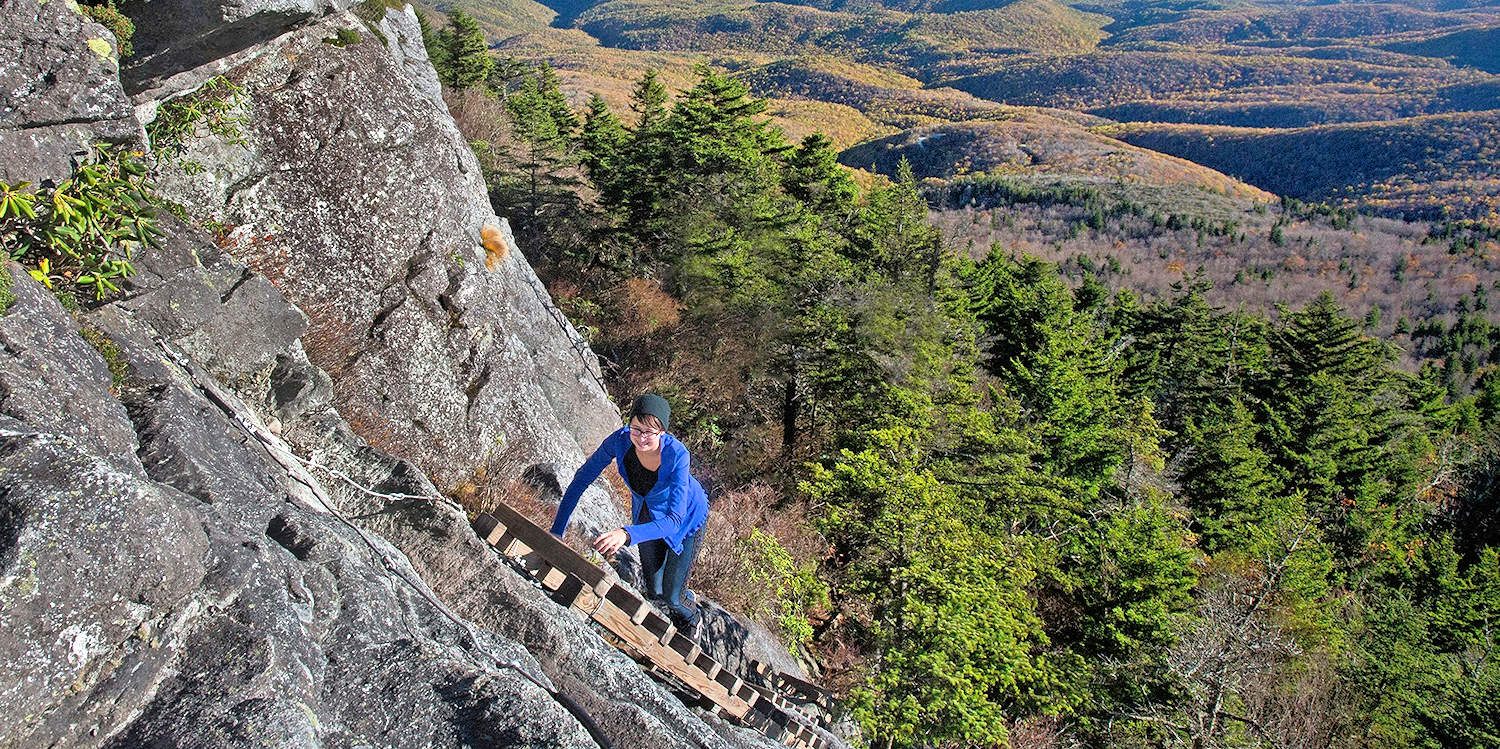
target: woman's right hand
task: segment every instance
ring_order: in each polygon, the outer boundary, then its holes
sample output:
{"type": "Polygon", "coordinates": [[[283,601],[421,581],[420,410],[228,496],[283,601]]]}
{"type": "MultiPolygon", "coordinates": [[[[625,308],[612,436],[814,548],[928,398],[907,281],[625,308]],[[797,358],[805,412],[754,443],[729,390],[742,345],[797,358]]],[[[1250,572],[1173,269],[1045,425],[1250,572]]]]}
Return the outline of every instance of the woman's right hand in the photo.
{"type": "Polygon", "coordinates": [[[613,555],[629,541],[629,534],[621,528],[601,535],[594,540],[592,545],[595,550],[605,557],[609,557],[613,555]]]}

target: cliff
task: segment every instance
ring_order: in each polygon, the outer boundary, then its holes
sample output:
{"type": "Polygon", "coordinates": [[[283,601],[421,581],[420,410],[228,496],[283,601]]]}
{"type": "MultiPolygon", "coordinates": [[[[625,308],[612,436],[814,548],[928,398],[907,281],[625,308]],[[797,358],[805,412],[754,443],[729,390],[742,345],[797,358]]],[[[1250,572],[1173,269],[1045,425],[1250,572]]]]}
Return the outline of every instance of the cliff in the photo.
{"type": "MultiPolygon", "coordinates": [[[[135,258],[137,272],[109,303],[72,311],[14,262],[3,266],[13,300],[0,323],[0,746],[595,746],[582,714],[615,746],[770,746],[767,738],[687,706],[511,568],[473,534],[464,511],[443,496],[500,469],[551,498],[617,420],[588,347],[554,307],[488,199],[476,161],[444,109],[411,10],[312,2],[221,5],[159,0],[137,12],[137,55],[122,71],[110,35],[67,0],[2,0],[0,21],[0,181],[61,181],[78,151],[100,141],[143,149],[144,124],[191,97],[221,96],[233,128],[189,130],[159,163],[159,190],[181,217],[162,214],[164,242],[135,258]]],[[[574,521],[589,530],[618,525],[621,510],[595,486],[574,521]]],[[[717,645],[730,660],[740,644],[731,636],[717,645]]],[[[721,616],[717,632],[743,632],[721,616]]]]}

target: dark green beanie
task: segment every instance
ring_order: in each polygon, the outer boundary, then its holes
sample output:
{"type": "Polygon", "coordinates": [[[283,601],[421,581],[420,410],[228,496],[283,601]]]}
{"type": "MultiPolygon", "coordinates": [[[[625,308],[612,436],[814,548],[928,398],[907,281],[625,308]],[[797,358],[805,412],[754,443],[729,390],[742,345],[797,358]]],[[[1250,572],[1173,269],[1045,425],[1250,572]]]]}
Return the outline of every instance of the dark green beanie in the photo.
{"type": "Polygon", "coordinates": [[[645,394],[638,397],[633,403],[630,413],[631,418],[648,415],[656,417],[661,423],[663,431],[670,431],[670,406],[666,400],[659,395],[651,394],[645,394]]]}

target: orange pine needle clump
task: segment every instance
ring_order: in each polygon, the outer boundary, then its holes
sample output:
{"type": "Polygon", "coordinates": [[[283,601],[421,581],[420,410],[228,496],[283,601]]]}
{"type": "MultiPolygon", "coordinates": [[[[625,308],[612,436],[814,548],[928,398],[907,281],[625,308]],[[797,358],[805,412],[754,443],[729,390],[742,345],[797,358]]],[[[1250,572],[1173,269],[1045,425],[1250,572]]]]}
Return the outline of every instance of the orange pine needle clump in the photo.
{"type": "Polygon", "coordinates": [[[481,241],[486,253],[486,268],[491,271],[497,270],[500,262],[505,258],[509,251],[509,246],[498,226],[487,224],[481,228],[481,241]]]}

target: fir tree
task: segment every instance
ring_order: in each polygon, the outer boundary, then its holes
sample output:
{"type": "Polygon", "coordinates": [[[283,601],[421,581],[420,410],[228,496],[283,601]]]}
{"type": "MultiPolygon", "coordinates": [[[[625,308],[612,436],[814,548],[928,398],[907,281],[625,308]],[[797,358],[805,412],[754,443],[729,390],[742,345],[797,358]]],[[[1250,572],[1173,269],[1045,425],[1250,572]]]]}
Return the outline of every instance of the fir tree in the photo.
{"type": "Polygon", "coordinates": [[[460,8],[451,14],[449,28],[441,35],[444,51],[440,57],[444,66],[438,69],[440,81],[451,88],[462,89],[484,84],[495,64],[494,59],[489,53],[483,32],[476,19],[460,8]]]}
{"type": "Polygon", "coordinates": [[[581,161],[586,168],[590,179],[594,184],[599,185],[612,182],[630,135],[599,94],[595,93],[590,98],[581,133],[579,147],[581,161]]]}

